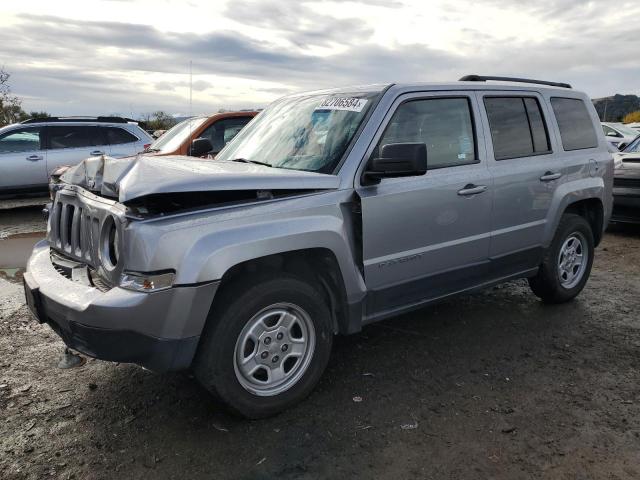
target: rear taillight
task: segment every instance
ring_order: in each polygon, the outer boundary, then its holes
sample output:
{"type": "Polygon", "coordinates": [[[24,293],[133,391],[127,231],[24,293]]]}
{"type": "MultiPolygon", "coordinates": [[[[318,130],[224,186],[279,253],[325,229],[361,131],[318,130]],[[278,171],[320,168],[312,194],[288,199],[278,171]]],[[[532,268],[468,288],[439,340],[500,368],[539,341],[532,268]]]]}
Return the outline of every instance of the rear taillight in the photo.
{"type": "Polygon", "coordinates": [[[144,144],[143,149],[146,150],[150,147],[151,144],[144,144]]]}

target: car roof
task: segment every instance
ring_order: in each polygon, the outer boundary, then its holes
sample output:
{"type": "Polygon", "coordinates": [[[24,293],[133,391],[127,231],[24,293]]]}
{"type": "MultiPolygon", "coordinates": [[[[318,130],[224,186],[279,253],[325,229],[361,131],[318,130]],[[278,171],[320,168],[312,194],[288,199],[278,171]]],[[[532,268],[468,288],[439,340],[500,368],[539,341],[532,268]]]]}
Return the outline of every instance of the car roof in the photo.
{"type": "Polygon", "coordinates": [[[544,85],[522,82],[494,81],[490,83],[483,81],[453,81],[451,82],[428,82],[373,84],[365,85],[356,85],[327,89],[296,93],[288,96],[301,96],[315,94],[321,94],[370,93],[381,92],[387,90],[397,93],[405,93],[415,91],[442,91],[463,90],[467,91],[471,90],[488,91],[492,90],[501,91],[509,90],[516,91],[524,91],[545,92],[567,97],[585,97],[581,91],[570,88],[548,85],[544,85]]]}

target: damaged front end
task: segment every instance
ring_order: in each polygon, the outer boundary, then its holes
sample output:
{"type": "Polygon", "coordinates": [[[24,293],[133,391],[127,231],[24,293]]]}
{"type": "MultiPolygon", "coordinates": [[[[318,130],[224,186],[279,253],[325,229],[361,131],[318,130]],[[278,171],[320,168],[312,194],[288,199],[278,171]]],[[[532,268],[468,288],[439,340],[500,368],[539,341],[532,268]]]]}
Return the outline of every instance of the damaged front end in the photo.
{"type": "Polygon", "coordinates": [[[228,161],[202,160],[179,156],[152,157],[140,156],[116,160],[108,156],[92,157],[75,166],[62,168],[52,176],[50,187],[53,195],[66,185],[74,185],[101,197],[113,199],[126,206],[130,215],[137,218],[160,215],[205,208],[228,206],[284,198],[323,190],[339,188],[338,176],[228,161]]]}

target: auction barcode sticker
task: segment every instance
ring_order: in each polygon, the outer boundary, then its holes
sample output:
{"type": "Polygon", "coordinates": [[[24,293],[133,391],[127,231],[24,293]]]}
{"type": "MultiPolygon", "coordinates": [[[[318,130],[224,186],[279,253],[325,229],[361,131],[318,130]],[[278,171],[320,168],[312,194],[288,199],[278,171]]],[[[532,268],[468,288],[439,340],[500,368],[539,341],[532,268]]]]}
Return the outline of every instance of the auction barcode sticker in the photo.
{"type": "Polygon", "coordinates": [[[321,104],[316,107],[315,110],[339,110],[346,111],[361,112],[368,101],[367,99],[356,98],[352,97],[328,97],[321,102],[321,104]]]}

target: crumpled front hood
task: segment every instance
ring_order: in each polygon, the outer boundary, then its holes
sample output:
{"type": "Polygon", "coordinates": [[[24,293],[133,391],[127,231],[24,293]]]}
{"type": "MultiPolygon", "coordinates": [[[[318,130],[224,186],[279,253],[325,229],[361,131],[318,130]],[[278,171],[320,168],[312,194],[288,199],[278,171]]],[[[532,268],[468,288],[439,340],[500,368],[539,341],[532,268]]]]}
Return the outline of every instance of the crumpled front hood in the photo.
{"type": "Polygon", "coordinates": [[[183,156],[148,157],[143,155],[133,157],[117,159],[105,156],[89,158],[66,171],[61,177],[62,182],[78,185],[105,196],[116,197],[121,202],[153,194],[207,191],[255,190],[308,190],[336,189],[339,185],[339,178],[333,175],[269,167],[255,164],[201,159],[183,156]]]}

